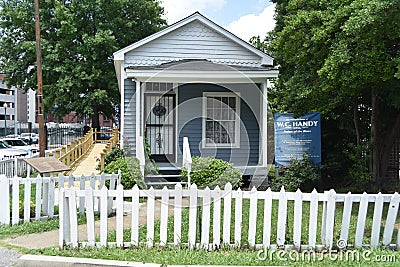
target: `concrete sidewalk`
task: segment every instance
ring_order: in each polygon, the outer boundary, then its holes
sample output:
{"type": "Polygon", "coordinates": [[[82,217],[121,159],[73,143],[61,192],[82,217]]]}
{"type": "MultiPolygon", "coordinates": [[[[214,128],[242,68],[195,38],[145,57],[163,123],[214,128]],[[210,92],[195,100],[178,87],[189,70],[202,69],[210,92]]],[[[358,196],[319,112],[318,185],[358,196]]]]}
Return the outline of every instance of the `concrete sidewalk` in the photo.
{"type": "MultiPolygon", "coordinates": [[[[50,256],[24,255],[20,258],[16,264],[17,266],[26,267],[63,267],[84,267],[95,266],[100,267],[113,266],[120,267],[118,266],[139,267],[160,267],[164,265],[151,263],[133,262],[125,261],[105,260],[81,258],[50,256]]],[[[204,267],[207,265],[165,265],[168,267],[204,267]]],[[[234,266],[215,266],[218,267],[236,267],[234,266]]],[[[251,267],[249,266],[235,266],[238,267],[251,267]]],[[[276,266],[262,266],[265,267],[278,267],[276,266]]],[[[256,266],[250,266],[253,267],[258,267],[256,266]]]]}
{"type": "Polygon", "coordinates": [[[96,266],[117,266],[140,267],[160,267],[162,264],[157,264],[137,262],[120,261],[112,260],[107,260],[84,258],[65,257],[53,256],[49,256],[27,255],[22,255],[16,263],[16,266],[27,267],[56,267],[60,266],[64,267],[71,266],[75,267],[96,266]]]}

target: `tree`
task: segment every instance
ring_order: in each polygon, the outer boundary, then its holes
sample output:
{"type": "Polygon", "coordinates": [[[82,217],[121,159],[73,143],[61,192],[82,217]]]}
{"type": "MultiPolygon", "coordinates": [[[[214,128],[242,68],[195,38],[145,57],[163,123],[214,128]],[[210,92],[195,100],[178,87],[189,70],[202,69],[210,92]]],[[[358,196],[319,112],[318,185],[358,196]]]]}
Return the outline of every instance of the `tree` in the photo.
{"type": "MultiPolygon", "coordinates": [[[[321,111],[327,120],[335,121],[338,126],[342,119],[352,123],[353,131],[346,130],[354,136],[351,142],[358,146],[371,147],[370,162],[368,167],[374,183],[374,189],[381,188],[387,167],[388,158],[396,137],[400,135],[400,15],[400,1],[386,0],[273,0],[277,5],[276,28],[267,38],[270,43],[269,48],[280,67],[280,76],[273,91],[269,92],[270,102],[275,110],[285,111],[300,114],[312,111],[321,111]]],[[[369,156],[364,152],[359,153],[359,159],[369,156]]]]}
{"type": "MultiPolygon", "coordinates": [[[[102,113],[109,117],[113,114],[113,106],[120,101],[113,63],[112,55],[116,51],[157,31],[167,23],[161,17],[163,9],[156,0],[112,0],[85,0],[77,1],[45,0],[40,2],[41,35],[43,62],[43,86],[45,107],[47,111],[57,107],[56,113],[61,116],[75,110],[79,115],[92,115],[92,127],[99,128],[99,114],[102,113]]],[[[0,22],[1,26],[0,35],[0,69],[6,74],[7,84],[26,90],[30,88],[36,88],[35,47],[34,9],[32,0],[8,0],[0,2],[0,22]]]]}

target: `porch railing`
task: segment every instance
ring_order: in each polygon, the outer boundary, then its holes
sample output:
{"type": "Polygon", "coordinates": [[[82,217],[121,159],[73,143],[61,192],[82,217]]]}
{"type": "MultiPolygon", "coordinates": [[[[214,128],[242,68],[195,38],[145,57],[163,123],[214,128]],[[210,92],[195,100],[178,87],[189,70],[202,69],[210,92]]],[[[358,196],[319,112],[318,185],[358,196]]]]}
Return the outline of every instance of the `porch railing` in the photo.
{"type": "Polygon", "coordinates": [[[106,146],[103,150],[100,155],[101,161],[100,163],[101,171],[103,171],[105,166],[104,162],[106,154],[111,151],[112,147],[119,144],[119,132],[117,128],[112,131],[102,132],[92,128],[82,137],[74,140],[71,143],[56,150],[56,157],[62,162],[69,167],[73,168],[77,163],[89,153],[92,147],[96,143],[102,143],[107,142],[106,146]],[[103,135],[108,136],[111,132],[111,138],[104,140],[97,137],[103,135]]]}
{"type": "Polygon", "coordinates": [[[56,155],[54,156],[66,165],[71,168],[75,166],[77,162],[81,159],[89,152],[91,148],[94,143],[94,136],[95,130],[91,129],[82,137],[74,140],[69,144],[60,148],[55,150],[56,155]]]}
{"type": "Polygon", "coordinates": [[[119,133],[118,129],[114,129],[112,132],[112,134],[111,138],[107,140],[107,142],[106,146],[103,150],[100,155],[100,169],[102,172],[105,168],[105,156],[111,151],[113,147],[119,144],[119,133]]]}

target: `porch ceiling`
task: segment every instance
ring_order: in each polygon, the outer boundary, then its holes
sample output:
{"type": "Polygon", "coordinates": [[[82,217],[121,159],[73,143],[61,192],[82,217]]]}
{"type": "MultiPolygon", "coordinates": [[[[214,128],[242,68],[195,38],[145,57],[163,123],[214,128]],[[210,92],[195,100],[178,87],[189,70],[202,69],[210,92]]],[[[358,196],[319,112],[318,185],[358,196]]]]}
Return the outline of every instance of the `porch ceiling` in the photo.
{"type": "Polygon", "coordinates": [[[264,67],[252,67],[218,64],[207,60],[189,59],[165,63],[160,65],[146,66],[129,66],[124,69],[128,77],[139,81],[158,82],[183,82],[188,83],[205,82],[245,83],[252,82],[262,82],[269,78],[274,78],[278,76],[278,69],[268,66],[264,67]]]}

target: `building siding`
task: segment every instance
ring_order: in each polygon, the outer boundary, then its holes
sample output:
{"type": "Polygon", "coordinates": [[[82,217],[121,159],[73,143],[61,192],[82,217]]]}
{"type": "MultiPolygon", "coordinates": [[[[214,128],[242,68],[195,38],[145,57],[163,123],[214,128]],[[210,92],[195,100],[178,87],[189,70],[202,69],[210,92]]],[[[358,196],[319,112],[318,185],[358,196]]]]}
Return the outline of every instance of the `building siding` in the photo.
{"type": "Polygon", "coordinates": [[[194,21],[178,29],[155,40],[133,50],[125,55],[125,65],[143,66],[158,65],[163,63],[185,59],[207,59],[217,63],[232,65],[247,66],[260,66],[261,57],[239,45],[198,21],[194,21]]]}
{"type": "Polygon", "coordinates": [[[124,90],[125,97],[124,100],[124,107],[125,111],[124,118],[124,137],[123,135],[125,149],[128,149],[128,153],[131,155],[135,155],[136,141],[135,136],[136,138],[136,95],[135,97],[136,86],[135,82],[127,78],[124,82],[125,87],[124,90]]]}
{"type": "Polygon", "coordinates": [[[11,128],[16,124],[15,116],[16,110],[15,106],[16,102],[16,98],[15,95],[17,91],[15,87],[8,88],[4,80],[4,75],[0,73],[0,127],[1,129],[0,136],[3,136],[5,132],[4,128],[7,127],[6,134],[14,133],[15,130],[11,128]],[[4,109],[3,104],[7,104],[6,110],[4,109]]]}
{"type": "Polygon", "coordinates": [[[182,162],[182,147],[183,137],[188,137],[191,150],[192,156],[210,156],[222,159],[233,163],[237,166],[253,166],[258,165],[259,159],[259,147],[260,129],[259,125],[260,113],[260,99],[261,95],[258,86],[251,84],[234,84],[226,85],[204,84],[185,84],[179,86],[178,93],[178,142],[179,146],[178,151],[178,162],[182,162]],[[240,110],[241,123],[240,128],[240,148],[216,148],[218,149],[202,148],[201,144],[202,138],[202,102],[203,92],[229,92],[231,91],[240,93],[241,97],[240,110]]]}

